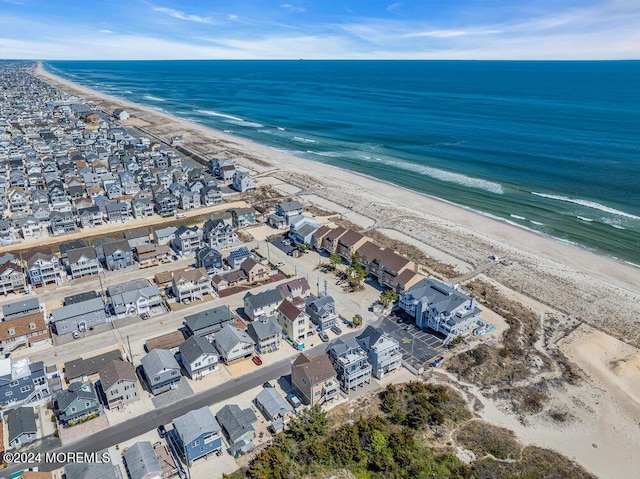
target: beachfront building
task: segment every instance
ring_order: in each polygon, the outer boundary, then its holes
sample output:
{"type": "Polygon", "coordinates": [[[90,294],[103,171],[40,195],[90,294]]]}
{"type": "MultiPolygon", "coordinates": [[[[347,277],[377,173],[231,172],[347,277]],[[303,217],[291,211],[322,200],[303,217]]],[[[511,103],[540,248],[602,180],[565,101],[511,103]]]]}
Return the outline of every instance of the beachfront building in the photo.
{"type": "Polygon", "coordinates": [[[312,407],[316,405],[322,405],[335,399],[339,396],[339,385],[336,372],[329,358],[326,354],[321,354],[315,357],[311,357],[304,353],[300,353],[292,363],[291,372],[291,384],[295,393],[303,403],[312,407]]]}
{"type": "Polygon", "coordinates": [[[240,171],[236,170],[233,176],[232,188],[238,191],[243,193],[251,190],[255,190],[257,186],[255,182],[248,172],[240,171]]]}
{"type": "Polygon", "coordinates": [[[460,290],[457,286],[453,286],[428,278],[421,281],[410,288],[399,297],[399,307],[416,320],[416,325],[421,328],[430,328],[449,337],[453,337],[470,334],[478,325],[480,320],[480,311],[477,306],[476,299],[460,290]]]}
{"type": "Polygon", "coordinates": [[[173,450],[185,460],[188,464],[192,464],[195,460],[213,453],[220,455],[222,451],[222,429],[207,406],[190,411],[184,415],[173,420],[173,428],[169,433],[167,437],[168,441],[171,445],[173,450]]]}
{"type": "Polygon", "coordinates": [[[51,284],[62,285],[66,276],[58,257],[53,254],[45,254],[38,252],[27,259],[27,271],[30,284],[35,287],[51,284]]]}
{"type": "Polygon", "coordinates": [[[290,218],[289,237],[296,245],[311,245],[312,237],[313,233],[319,229],[320,227],[316,220],[306,216],[302,215],[290,218]]]}
{"type": "Polygon", "coordinates": [[[372,367],[372,375],[378,379],[382,379],[387,374],[396,370],[400,369],[402,361],[402,353],[400,349],[398,341],[394,338],[384,333],[379,329],[372,326],[368,326],[356,339],[361,348],[368,354],[368,360],[372,367]]]}
{"type": "Polygon", "coordinates": [[[332,364],[337,373],[337,378],[343,392],[348,393],[360,386],[370,383],[372,374],[372,366],[369,364],[367,354],[354,339],[344,339],[340,338],[328,348],[327,353],[332,364]]]}
{"type": "Polygon", "coordinates": [[[338,323],[338,315],[336,311],[335,301],[332,296],[327,295],[323,295],[319,297],[308,297],[305,303],[305,310],[309,317],[312,323],[316,325],[321,330],[325,331],[330,329],[338,323]]]}

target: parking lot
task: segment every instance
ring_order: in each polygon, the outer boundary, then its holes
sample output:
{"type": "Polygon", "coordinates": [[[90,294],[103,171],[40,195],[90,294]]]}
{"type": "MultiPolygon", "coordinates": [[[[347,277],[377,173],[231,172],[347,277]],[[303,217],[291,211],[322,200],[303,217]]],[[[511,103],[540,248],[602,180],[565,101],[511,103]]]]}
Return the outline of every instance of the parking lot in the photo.
{"type": "Polygon", "coordinates": [[[396,322],[397,318],[392,318],[385,316],[379,326],[379,328],[397,340],[403,353],[403,359],[417,369],[427,366],[431,359],[439,355],[442,347],[442,338],[434,331],[425,331],[414,327],[413,331],[404,331],[407,325],[406,321],[400,324],[396,322]]]}

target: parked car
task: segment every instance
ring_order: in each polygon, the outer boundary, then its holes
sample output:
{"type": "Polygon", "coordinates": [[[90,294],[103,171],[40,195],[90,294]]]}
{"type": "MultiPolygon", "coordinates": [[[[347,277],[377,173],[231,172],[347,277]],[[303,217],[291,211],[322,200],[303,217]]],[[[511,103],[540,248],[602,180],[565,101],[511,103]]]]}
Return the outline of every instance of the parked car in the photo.
{"type": "Polygon", "coordinates": [[[73,331],[72,335],[73,339],[78,339],[80,336],[80,332],[78,330],[74,330],[76,331],[73,331]]]}
{"type": "Polygon", "coordinates": [[[149,314],[147,313],[142,313],[140,316],[142,320],[146,320],[149,319],[149,314]]]}
{"type": "Polygon", "coordinates": [[[298,397],[293,393],[289,393],[286,397],[287,401],[295,408],[302,406],[302,404],[298,397]]]}
{"type": "Polygon", "coordinates": [[[431,365],[431,367],[436,367],[440,365],[444,360],[444,358],[443,356],[439,356],[439,357],[435,359],[430,363],[431,365]]]}
{"type": "Polygon", "coordinates": [[[279,261],[276,265],[277,267],[281,267],[285,266],[285,263],[281,261],[279,261]]]}
{"type": "Polygon", "coordinates": [[[414,330],[415,328],[415,326],[413,325],[407,325],[404,329],[406,330],[404,331],[410,332],[414,330]]]}
{"type": "Polygon", "coordinates": [[[270,382],[267,382],[263,383],[263,388],[274,388],[274,387],[270,382]]]}
{"type": "Polygon", "coordinates": [[[333,333],[337,335],[343,334],[342,333],[342,331],[340,327],[336,325],[335,325],[330,328],[333,333]]]}
{"type": "Polygon", "coordinates": [[[258,356],[254,356],[253,355],[252,360],[255,364],[259,366],[262,365],[262,361],[260,357],[258,356]]]}
{"type": "Polygon", "coordinates": [[[177,255],[174,255],[170,258],[174,261],[177,261],[178,260],[178,256],[177,255]]]}
{"type": "Polygon", "coordinates": [[[191,300],[188,298],[185,299],[181,302],[184,302],[182,303],[186,305],[190,304],[191,300]]]}
{"type": "Polygon", "coordinates": [[[328,342],[329,340],[329,338],[327,334],[323,331],[319,333],[319,335],[320,339],[324,342],[328,342]]]}
{"type": "Polygon", "coordinates": [[[160,425],[157,429],[158,433],[161,438],[165,438],[167,434],[167,433],[166,429],[164,425],[160,425]]]}

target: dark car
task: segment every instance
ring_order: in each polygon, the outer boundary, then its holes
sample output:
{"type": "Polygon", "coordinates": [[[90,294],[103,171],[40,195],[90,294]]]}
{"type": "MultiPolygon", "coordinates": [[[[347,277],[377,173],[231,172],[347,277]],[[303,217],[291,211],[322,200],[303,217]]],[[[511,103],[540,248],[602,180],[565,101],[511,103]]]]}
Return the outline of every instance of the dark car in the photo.
{"type": "Polygon", "coordinates": [[[274,388],[274,387],[270,382],[267,382],[263,383],[263,388],[274,388]]]}
{"type": "Polygon", "coordinates": [[[324,342],[328,342],[329,340],[329,338],[327,334],[323,331],[319,333],[319,335],[320,339],[324,342]]]}
{"type": "Polygon", "coordinates": [[[165,438],[167,434],[167,433],[166,429],[164,425],[160,425],[157,429],[158,433],[161,438],[165,438]]]}
{"type": "Polygon", "coordinates": [[[438,366],[444,361],[444,357],[443,356],[439,356],[439,357],[435,359],[431,362],[431,366],[433,367],[437,367],[438,366]]]}
{"type": "Polygon", "coordinates": [[[337,335],[343,334],[341,328],[336,325],[335,325],[330,328],[333,333],[337,335]]]}

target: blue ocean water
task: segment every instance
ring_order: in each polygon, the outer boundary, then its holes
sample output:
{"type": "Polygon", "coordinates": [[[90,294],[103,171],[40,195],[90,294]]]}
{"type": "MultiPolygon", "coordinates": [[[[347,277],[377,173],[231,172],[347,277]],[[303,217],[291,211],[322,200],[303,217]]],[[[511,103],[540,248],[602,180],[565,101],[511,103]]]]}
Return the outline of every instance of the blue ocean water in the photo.
{"type": "Polygon", "coordinates": [[[143,104],[307,158],[362,173],[413,189],[629,262],[640,264],[640,61],[583,62],[402,61],[303,61],[46,61],[45,68],[61,76],[112,95],[143,104]]]}

